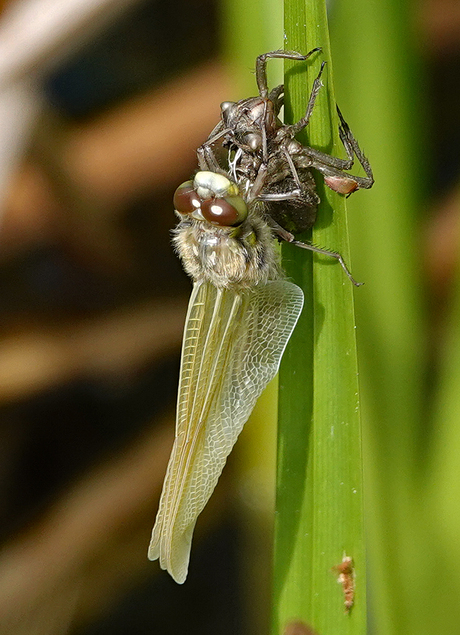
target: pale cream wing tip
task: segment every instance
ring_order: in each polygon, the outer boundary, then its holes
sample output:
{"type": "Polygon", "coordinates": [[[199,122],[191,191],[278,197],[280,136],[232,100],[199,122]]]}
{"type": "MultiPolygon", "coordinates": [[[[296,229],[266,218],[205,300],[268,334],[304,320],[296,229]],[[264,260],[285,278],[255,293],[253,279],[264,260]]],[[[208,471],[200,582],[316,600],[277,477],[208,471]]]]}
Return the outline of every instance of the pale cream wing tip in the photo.
{"type": "Polygon", "coordinates": [[[176,535],[176,545],[171,547],[170,550],[161,545],[160,530],[156,531],[156,524],[152,533],[152,537],[147,554],[150,561],[159,560],[160,567],[169,573],[176,583],[183,584],[187,578],[191,547],[191,533],[189,540],[187,537],[188,531],[181,536],[176,535]]]}
{"type": "Polygon", "coordinates": [[[160,517],[160,512],[158,512],[158,516],[152,530],[151,538],[148,550],[148,560],[153,561],[160,557],[160,540],[162,523],[160,517]]]}
{"type": "Polygon", "coordinates": [[[153,543],[153,541],[152,541],[149,547],[148,552],[148,558],[150,561],[154,561],[158,559],[160,554],[159,555],[159,550],[158,545],[153,543]]]}
{"type": "Polygon", "coordinates": [[[157,545],[150,545],[148,552],[148,559],[152,561],[159,559],[159,562],[161,569],[165,570],[169,573],[176,583],[180,584],[184,583],[187,577],[188,569],[188,558],[186,563],[182,563],[182,565],[178,567],[166,564],[161,556],[160,551],[157,545]]]}

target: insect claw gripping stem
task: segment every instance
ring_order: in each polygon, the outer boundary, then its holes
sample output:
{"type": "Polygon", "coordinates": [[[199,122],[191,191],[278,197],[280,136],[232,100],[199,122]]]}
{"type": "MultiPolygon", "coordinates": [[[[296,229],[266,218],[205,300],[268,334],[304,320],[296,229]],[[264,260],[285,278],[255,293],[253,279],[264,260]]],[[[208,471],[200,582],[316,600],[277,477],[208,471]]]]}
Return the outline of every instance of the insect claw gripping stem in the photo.
{"type": "Polygon", "coordinates": [[[268,98],[268,87],[266,71],[266,67],[267,59],[289,59],[299,61],[306,61],[313,53],[322,51],[322,47],[316,47],[310,51],[305,55],[296,52],[279,50],[266,53],[257,57],[256,64],[256,77],[259,94],[262,98],[268,98]]]}
{"type": "Polygon", "coordinates": [[[322,74],[327,62],[323,61],[321,65],[319,73],[314,81],[304,117],[296,123],[292,125],[287,125],[285,129],[289,129],[290,133],[294,136],[303,130],[307,126],[312,113],[318,95],[320,90],[323,86],[321,79],[322,74]]]}
{"type": "Polygon", "coordinates": [[[371,188],[374,182],[373,173],[369,161],[360,148],[358,143],[345,120],[338,105],[336,105],[337,113],[340,121],[339,132],[340,137],[350,159],[353,160],[353,155],[355,155],[366,173],[366,178],[359,178],[359,187],[366,189],[371,188]]]}

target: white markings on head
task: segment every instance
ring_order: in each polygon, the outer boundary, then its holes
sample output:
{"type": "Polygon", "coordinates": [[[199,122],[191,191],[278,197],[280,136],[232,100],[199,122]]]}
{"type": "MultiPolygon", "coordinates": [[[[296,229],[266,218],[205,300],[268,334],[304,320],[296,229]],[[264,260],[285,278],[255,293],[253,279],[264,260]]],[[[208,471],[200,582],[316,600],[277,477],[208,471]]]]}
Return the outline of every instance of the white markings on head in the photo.
{"type": "Polygon", "coordinates": [[[235,195],[238,191],[238,187],[226,177],[224,175],[208,171],[200,171],[195,175],[194,182],[194,186],[199,197],[206,199],[216,197],[221,198],[229,195],[235,195]]]}

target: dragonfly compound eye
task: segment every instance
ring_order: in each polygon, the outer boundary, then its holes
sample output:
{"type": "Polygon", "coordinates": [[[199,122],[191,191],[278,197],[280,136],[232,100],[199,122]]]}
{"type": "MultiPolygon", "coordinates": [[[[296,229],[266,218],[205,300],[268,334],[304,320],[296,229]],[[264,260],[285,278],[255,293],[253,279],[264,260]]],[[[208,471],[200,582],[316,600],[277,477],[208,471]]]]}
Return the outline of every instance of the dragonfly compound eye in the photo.
{"type": "Polygon", "coordinates": [[[193,181],[187,181],[180,185],[175,191],[173,201],[175,210],[183,214],[190,214],[199,209],[201,205],[201,201],[195,190],[193,181]]]}
{"type": "Polygon", "coordinates": [[[240,225],[247,218],[247,207],[245,202],[241,196],[230,196],[225,198],[216,198],[203,201],[201,205],[201,211],[204,218],[209,222],[213,224],[227,227],[240,225]]]}

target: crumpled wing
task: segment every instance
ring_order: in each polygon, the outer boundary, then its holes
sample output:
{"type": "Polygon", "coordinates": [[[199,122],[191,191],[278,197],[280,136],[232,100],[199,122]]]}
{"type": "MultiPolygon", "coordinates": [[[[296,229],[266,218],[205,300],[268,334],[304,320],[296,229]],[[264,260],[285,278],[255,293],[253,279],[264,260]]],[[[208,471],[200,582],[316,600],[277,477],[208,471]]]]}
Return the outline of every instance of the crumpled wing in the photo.
{"type": "Polygon", "coordinates": [[[176,436],[164,483],[158,512],[149,549],[150,560],[160,559],[160,566],[168,571],[177,583],[183,583],[187,575],[192,537],[197,518],[212,494],[230,452],[262,391],[277,372],[284,350],[301,312],[303,304],[303,293],[296,285],[284,280],[275,280],[240,293],[225,289],[219,289],[208,283],[195,283],[189,305],[184,334],[177,411],[176,436]]]}

